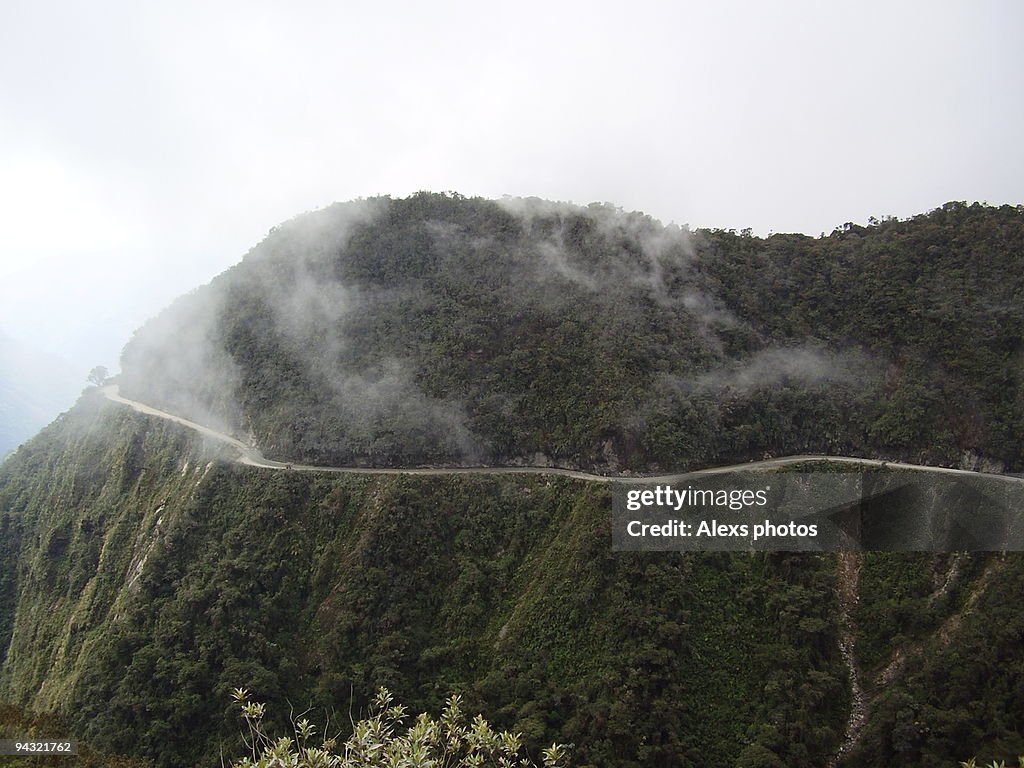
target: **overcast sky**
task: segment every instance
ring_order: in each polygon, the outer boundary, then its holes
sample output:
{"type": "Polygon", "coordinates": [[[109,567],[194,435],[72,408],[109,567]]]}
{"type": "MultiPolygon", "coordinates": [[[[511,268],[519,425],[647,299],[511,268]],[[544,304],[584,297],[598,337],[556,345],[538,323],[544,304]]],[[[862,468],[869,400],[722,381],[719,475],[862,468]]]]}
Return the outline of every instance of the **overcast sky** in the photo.
{"type": "Polygon", "coordinates": [[[581,202],[605,201],[683,225],[819,233],[873,215],[911,216],[952,200],[1024,204],[1024,2],[898,2],[454,2],[68,2],[0,0],[0,331],[68,359],[84,371],[98,362],[116,370],[118,352],[134,328],[174,298],[232,265],[276,223],[333,201],[383,194],[402,196],[421,189],[497,197],[508,194],[581,202]]]}

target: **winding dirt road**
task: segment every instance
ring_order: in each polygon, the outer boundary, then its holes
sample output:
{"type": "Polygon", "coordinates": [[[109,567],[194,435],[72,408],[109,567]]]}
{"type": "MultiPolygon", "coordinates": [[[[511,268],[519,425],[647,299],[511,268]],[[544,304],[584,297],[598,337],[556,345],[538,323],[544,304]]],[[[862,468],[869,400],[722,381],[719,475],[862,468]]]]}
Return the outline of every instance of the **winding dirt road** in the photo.
{"type": "Polygon", "coordinates": [[[975,477],[981,475],[993,479],[1019,483],[1024,482],[1024,477],[864,458],[820,455],[797,455],[671,474],[655,475],[610,476],[557,467],[513,466],[382,468],[320,466],[284,462],[268,459],[256,448],[220,431],[120,395],[117,384],[101,387],[100,392],[111,401],[125,405],[140,413],[168,420],[194,430],[205,436],[226,444],[238,450],[237,461],[242,464],[267,469],[333,473],[423,475],[430,476],[460,474],[535,474],[560,476],[594,482],[615,483],[634,483],[669,482],[697,476],[728,473],[739,470],[752,471],[766,471],[802,463],[815,462],[828,462],[933,472],[975,477]]]}
{"type": "MultiPolygon", "coordinates": [[[[268,459],[257,449],[227,434],[167,412],[121,396],[116,384],[101,388],[104,397],[144,414],[169,420],[237,449],[239,463],[272,470],[393,475],[419,475],[434,476],[460,474],[527,474],[560,476],[600,483],[632,483],[673,482],[681,479],[738,471],[767,471],[796,464],[812,462],[829,462],[930,472],[975,477],[981,475],[996,480],[1017,483],[1024,482],[1024,477],[854,457],[815,455],[798,455],[672,474],[649,476],[610,476],[563,468],[523,466],[475,467],[389,468],[338,467],[291,464],[268,459]]],[[[840,553],[838,562],[840,618],[840,652],[849,675],[852,702],[843,743],[827,764],[831,768],[839,764],[858,744],[869,714],[869,702],[861,684],[856,656],[854,613],[859,597],[859,577],[862,553],[840,553]]]]}

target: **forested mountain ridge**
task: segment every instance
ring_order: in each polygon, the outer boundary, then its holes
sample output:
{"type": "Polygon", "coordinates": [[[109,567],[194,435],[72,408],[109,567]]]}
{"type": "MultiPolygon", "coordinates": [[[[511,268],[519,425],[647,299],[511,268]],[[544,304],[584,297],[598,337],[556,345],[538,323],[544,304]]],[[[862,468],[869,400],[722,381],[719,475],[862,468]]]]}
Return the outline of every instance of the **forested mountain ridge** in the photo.
{"type": "Polygon", "coordinates": [[[252,436],[268,456],[319,463],[367,465],[537,463],[615,471],[692,468],[773,454],[813,452],[879,456],[950,465],[983,457],[1012,470],[1024,467],[1020,435],[1024,416],[1024,210],[952,203],[914,219],[845,227],[821,238],[682,229],[606,206],[576,207],[533,200],[492,201],[424,193],[402,200],[380,199],[340,205],[298,217],[276,229],[235,267],[180,301],[138,331],[123,353],[124,394],[252,436]]]}
{"type": "MultiPolygon", "coordinates": [[[[838,639],[852,635],[867,711],[861,739],[840,764],[925,766],[1024,753],[1023,561],[1017,554],[866,555],[858,566],[855,598],[842,608],[837,558],[817,554],[612,553],[608,484],[553,477],[338,475],[240,466],[191,429],[132,412],[93,391],[0,466],[0,700],[65,717],[70,732],[106,751],[146,757],[162,768],[216,764],[220,754],[241,754],[230,689],[245,686],[282,718],[291,704],[357,712],[382,683],[414,710],[433,710],[454,690],[499,727],[522,731],[531,750],[555,741],[574,743],[573,763],[582,766],[822,766],[837,754],[849,719],[852,690],[838,639]]],[[[915,219],[845,227],[823,238],[678,229],[606,206],[582,208],[533,200],[491,201],[425,194],[334,206],[283,224],[233,268],[142,327],[124,351],[123,394],[255,441],[268,456],[334,465],[551,463],[613,471],[691,468],[778,453],[838,453],[1021,468],[1022,209],[952,203],[915,219]]]]}
{"type": "Polygon", "coordinates": [[[686,753],[727,756],[755,723],[776,723],[780,714],[819,732],[811,739],[796,738],[780,723],[757,743],[817,757],[829,753],[841,736],[846,689],[830,616],[833,579],[828,558],[752,559],[745,556],[617,555],[609,547],[608,489],[562,478],[493,476],[408,477],[275,472],[224,462],[191,431],[128,411],[95,394],[13,456],[0,472],[0,505],[4,513],[0,691],[13,703],[62,712],[79,736],[112,751],[150,756],[161,766],[202,765],[223,742],[237,746],[237,721],[231,714],[228,691],[243,684],[283,714],[289,701],[341,709],[359,705],[380,685],[388,685],[414,708],[436,708],[451,690],[463,690],[470,705],[523,732],[533,748],[557,738],[575,742],[578,763],[614,764],[681,759],[686,753]],[[772,663],[782,653],[804,672],[816,670],[814,681],[795,691],[772,663]],[[809,621],[802,629],[779,622],[774,613],[784,607],[809,621]],[[765,679],[777,678],[771,694],[761,691],[765,679]]]}
{"type": "MultiPolygon", "coordinates": [[[[850,710],[849,685],[838,642],[837,563],[835,555],[614,553],[610,549],[610,499],[606,484],[551,477],[348,475],[249,468],[225,460],[193,430],[127,410],[94,392],[0,466],[0,699],[64,717],[70,733],[106,751],[147,757],[163,768],[210,765],[221,752],[240,755],[239,726],[228,692],[242,685],[269,704],[277,730],[290,706],[359,711],[378,685],[387,685],[415,710],[438,710],[445,695],[456,690],[500,727],[522,731],[532,751],[554,740],[573,743],[573,763],[598,766],[822,766],[840,745],[850,710]]],[[[973,754],[998,758],[1024,748],[1023,614],[1014,598],[1024,583],[1024,561],[1017,555],[866,555],[853,617],[861,679],[870,704],[864,735],[843,764],[928,766],[973,754]]]]}

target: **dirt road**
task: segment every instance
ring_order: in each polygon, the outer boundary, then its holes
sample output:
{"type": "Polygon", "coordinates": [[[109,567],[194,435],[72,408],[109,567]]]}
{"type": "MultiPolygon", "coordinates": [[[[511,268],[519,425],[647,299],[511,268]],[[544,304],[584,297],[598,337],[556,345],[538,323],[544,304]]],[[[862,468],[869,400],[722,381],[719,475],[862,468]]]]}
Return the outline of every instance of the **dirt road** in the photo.
{"type": "Polygon", "coordinates": [[[570,469],[550,467],[515,466],[381,468],[323,466],[289,463],[268,459],[255,447],[244,443],[228,434],[120,395],[117,384],[101,387],[102,394],[112,401],[125,405],[141,413],[175,422],[238,450],[237,462],[266,469],[311,472],[422,475],[479,474],[535,474],[561,476],[595,482],[635,483],[670,482],[697,476],[726,473],[739,470],[752,471],[766,471],[796,464],[811,462],[828,462],[924,471],[976,477],[980,475],[999,480],[1019,483],[1024,482],[1024,477],[979,472],[943,467],[928,466],[853,457],[816,455],[797,455],[671,474],[653,475],[610,476],[570,469]]]}

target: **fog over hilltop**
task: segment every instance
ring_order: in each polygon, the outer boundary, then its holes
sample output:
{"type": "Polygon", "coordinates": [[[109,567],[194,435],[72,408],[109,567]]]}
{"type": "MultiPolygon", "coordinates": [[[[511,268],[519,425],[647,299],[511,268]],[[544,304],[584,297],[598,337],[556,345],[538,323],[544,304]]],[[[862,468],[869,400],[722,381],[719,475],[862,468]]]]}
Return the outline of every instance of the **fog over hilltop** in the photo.
{"type": "Polygon", "coordinates": [[[647,0],[632,4],[527,2],[485,7],[460,2],[356,4],[309,0],[299,5],[179,2],[173,7],[116,0],[58,5],[11,0],[0,10],[0,173],[0,327],[23,343],[71,361],[85,370],[99,363],[113,369],[124,340],[158,308],[229,267],[275,223],[330,201],[431,189],[495,198],[508,194],[588,203],[602,200],[691,227],[750,227],[754,233],[797,232],[815,236],[847,221],[865,225],[871,216],[911,216],[953,199],[1015,204],[1024,201],[1024,101],[1007,95],[1024,92],[1024,52],[1014,32],[1024,27],[1024,6],[1004,0],[853,5],[737,2],[686,4],[647,0]]]}
{"type": "Polygon", "coordinates": [[[405,199],[378,198],[335,205],[288,221],[275,229],[234,268],[181,299],[136,334],[123,353],[124,392],[255,441],[271,455],[327,463],[392,464],[520,462],[619,469],[690,466],[778,451],[859,451],[955,461],[967,450],[1014,460],[990,411],[1013,392],[992,390],[992,375],[973,381],[963,375],[996,345],[1019,345],[1019,313],[1003,301],[1017,288],[1003,274],[1021,231],[1020,209],[953,205],[907,222],[891,220],[872,228],[844,227],[827,239],[785,235],[762,240],[743,233],[682,228],[607,205],[578,206],[531,199],[484,200],[424,192],[405,199]],[[1001,340],[978,336],[969,352],[935,334],[938,329],[986,322],[948,302],[964,258],[993,247],[996,256],[968,278],[976,293],[1008,321],[1001,340]],[[925,269],[912,289],[887,279],[884,294],[861,299],[870,281],[884,279],[887,270],[925,269]],[[945,418],[942,391],[965,392],[969,408],[945,418]],[[926,265],[925,240],[953,261],[926,265]],[[977,242],[961,243],[961,219],[977,231],[977,242]],[[858,317],[873,304],[870,322],[858,317]]]}

